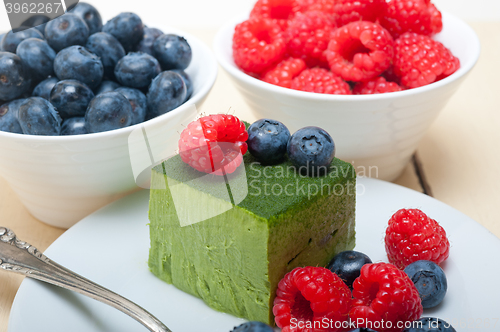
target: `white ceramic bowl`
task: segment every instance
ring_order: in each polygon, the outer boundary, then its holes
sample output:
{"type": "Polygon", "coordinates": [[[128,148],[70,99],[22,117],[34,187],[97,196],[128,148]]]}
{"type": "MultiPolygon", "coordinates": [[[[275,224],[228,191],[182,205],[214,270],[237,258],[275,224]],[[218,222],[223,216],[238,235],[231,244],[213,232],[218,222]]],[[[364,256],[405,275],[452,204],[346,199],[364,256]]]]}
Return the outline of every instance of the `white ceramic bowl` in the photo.
{"type": "Polygon", "coordinates": [[[315,125],[327,130],[334,138],[337,148],[337,157],[353,163],[360,174],[390,181],[395,180],[401,173],[415,151],[423,135],[474,66],[480,54],[480,44],[477,35],[466,23],[451,14],[443,13],[443,31],[434,37],[453,52],[461,60],[461,68],[454,74],[438,82],[419,88],[394,93],[371,95],[329,95],[304,92],[271,85],[247,75],[238,69],[232,58],[232,38],[235,26],[246,18],[238,18],[224,26],[217,35],[214,42],[214,49],[217,60],[229,75],[257,118],[271,118],[281,121],[293,132],[305,126],[315,125]]]}
{"type": "Polygon", "coordinates": [[[136,183],[138,172],[136,168],[142,164],[136,160],[138,150],[143,150],[150,162],[142,165],[147,167],[177,149],[177,133],[182,127],[195,119],[197,115],[196,109],[200,107],[214,84],[217,74],[217,63],[209,47],[194,37],[181,31],[169,28],[161,28],[166,33],[175,33],[187,39],[193,51],[193,59],[186,71],[192,79],[194,91],[190,100],[173,111],[138,125],[107,132],[86,135],[49,137],[24,135],[0,132],[0,176],[4,177],[33,216],[46,223],[57,227],[68,228],[84,217],[103,206],[139,188],[136,183]],[[136,133],[144,133],[149,137],[150,149],[153,153],[152,162],[145,144],[133,138],[136,133]]]}

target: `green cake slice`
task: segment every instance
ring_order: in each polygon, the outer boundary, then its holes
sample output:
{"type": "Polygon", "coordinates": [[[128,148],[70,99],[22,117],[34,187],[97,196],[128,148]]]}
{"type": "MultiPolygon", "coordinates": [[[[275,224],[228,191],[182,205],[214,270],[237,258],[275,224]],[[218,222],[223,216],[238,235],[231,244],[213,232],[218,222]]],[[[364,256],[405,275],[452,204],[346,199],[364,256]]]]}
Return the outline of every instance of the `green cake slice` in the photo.
{"type": "Polygon", "coordinates": [[[337,159],[333,160],[328,174],[320,177],[308,177],[298,174],[288,159],[276,166],[262,166],[248,152],[244,157],[244,164],[234,173],[224,177],[203,174],[184,164],[178,155],[155,167],[152,172],[152,184],[149,213],[151,246],[148,266],[156,276],[186,292],[200,298],[214,309],[247,319],[260,321],[274,325],[272,307],[278,282],[286,273],[299,266],[325,266],[337,252],[354,249],[355,241],[355,172],[352,165],[337,159]]]}

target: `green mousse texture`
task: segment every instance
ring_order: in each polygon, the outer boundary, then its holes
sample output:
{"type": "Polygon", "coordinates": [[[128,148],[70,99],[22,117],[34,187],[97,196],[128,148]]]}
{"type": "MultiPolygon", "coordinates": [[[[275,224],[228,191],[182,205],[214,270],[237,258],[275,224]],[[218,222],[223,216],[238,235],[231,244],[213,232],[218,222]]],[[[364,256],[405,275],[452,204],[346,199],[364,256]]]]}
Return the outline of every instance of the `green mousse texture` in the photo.
{"type": "Polygon", "coordinates": [[[149,267],[156,276],[184,291],[202,299],[212,308],[240,317],[274,325],[272,308],[278,283],[286,273],[299,266],[325,266],[339,252],[353,249],[355,244],[355,192],[356,176],[352,165],[334,158],[327,174],[314,177],[301,175],[288,160],[273,166],[260,165],[248,152],[244,157],[244,164],[232,174],[221,176],[203,174],[191,168],[176,156],[156,166],[152,171],[149,214],[151,243],[149,261],[149,267]]]}

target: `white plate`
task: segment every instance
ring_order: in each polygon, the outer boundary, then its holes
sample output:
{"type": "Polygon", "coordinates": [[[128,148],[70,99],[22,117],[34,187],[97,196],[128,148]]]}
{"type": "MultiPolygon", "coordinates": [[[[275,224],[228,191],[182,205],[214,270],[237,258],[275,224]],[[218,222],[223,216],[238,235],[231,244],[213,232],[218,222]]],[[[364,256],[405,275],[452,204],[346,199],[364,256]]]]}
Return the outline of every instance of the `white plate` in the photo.
{"type": "MultiPolygon", "coordinates": [[[[175,332],[228,332],[243,321],[229,315],[213,311],[201,301],[174,288],[158,279],[149,272],[147,264],[149,246],[148,209],[148,191],[143,191],[127,197],[89,216],[64,233],[45,253],[55,261],[128,298],[147,309],[175,332]]],[[[500,331],[500,293],[498,255],[500,251],[500,240],[477,223],[461,213],[434,199],[411,190],[389,183],[371,179],[359,179],[357,209],[357,250],[367,253],[375,261],[387,261],[383,238],[388,219],[398,208],[418,207],[442,224],[448,233],[451,244],[450,257],[444,267],[448,280],[448,293],[443,303],[435,309],[424,312],[424,316],[435,316],[453,323],[457,331],[476,329],[484,331],[500,331]]],[[[143,332],[147,330],[125,314],[84,296],[26,278],[19,289],[12,308],[8,332],[99,332],[103,331],[124,332],[143,332]]]]}

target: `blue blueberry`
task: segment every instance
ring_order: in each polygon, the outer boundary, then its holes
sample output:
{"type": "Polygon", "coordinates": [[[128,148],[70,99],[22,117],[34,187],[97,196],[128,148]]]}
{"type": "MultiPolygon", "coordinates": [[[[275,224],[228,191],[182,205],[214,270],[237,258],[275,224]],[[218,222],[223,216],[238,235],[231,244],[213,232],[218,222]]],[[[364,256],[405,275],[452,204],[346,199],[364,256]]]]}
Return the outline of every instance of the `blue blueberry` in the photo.
{"type": "Polygon", "coordinates": [[[25,21],[20,26],[33,27],[39,31],[44,36],[46,23],[50,21],[50,18],[44,15],[39,14],[37,15],[31,16],[25,21]]]}
{"type": "Polygon", "coordinates": [[[56,75],[60,80],[75,79],[87,85],[92,89],[97,88],[101,83],[103,76],[103,65],[99,57],[82,46],[71,46],[59,52],[54,61],[54,70],[56,75]]]}
{"type": "Polygon", "coordinates": [[[132,125],[144,122],[146,117],[147,107],[147,99],[145,95],[140,91],[136,89],[130,88],[122,87],[116,89],[115,92],[118,92],[124,95],[130,103],[132,107],[132,125]]]}
{"type": "Polygon", "coordinates": [[[53,74],[53,65],[56,53],[45,40],[34,38],[27,38],[18,45],[16,53],[21,59],[25,67],[31,74],[32,80],[36,82],[40,82],[53,74]]]}
{"type": "Polygon", "coordinates": [[[0,100],[8,101],[16,99],[30,90],[31,78],[20,57],[15,54],[8,52],[0,52],[0,100]]]}
{"type": "Polygon", "coordinates": [[[255,321],[250,321],[252,322],[247,322],[240,325],[234,328],[231,332],[274,332],[274,329],[268,325],[264,323],[255,321]]]}
{"type": "Polygon", "coordinates": [[[142,21],[139,16],[133,13],[121,13],[106,23],[103,27],[102,31],[110,34],[114,36],[123,46],[126,52],[135,51],[138,45],[141,41],[143,37],[144,33],[144,29],[142,21]]]}
{"type": "Polygon", "coordinates": [[[150,55],[154,56],[154,54],[153,47],[154,43],[159,36],[163,35],[163,32],[161,30],[154,28],[149,28],[145,27],[144,29],[144,33],[142,41],[139,44],[136,51],[146,53],[150,55]]]}
{"type": "Polygon", "coordinates": [[[50,94],[53,88],[59,80],[55,77],[50,77],[39,83],[34,89],[32,96],[36,96],[41,97],[47,100],[51,99],[50,98],[50,94]]]}
{"type": "MultiPolygon", "coordinates": [[[[41,24],[37,26],[35,26],[35,30],[36,28],[45,38],[45,30],[47,23],[42,23],[44,24],[41,24]]],[[[49,20],[50,22],[50,19],[49,20]]]]}
{"type": "Polygon", "coordinates": [[[406,328],[403,332],[457,332],[450,324],[443,320],[438,318],[428,317],[423,317],[418,320],[413,322],[411,327],[406,328]]]}
{"type": "Polygon", "coordinates": [[[327,267],[330,270],[336,274],[345,282],[348,287],[352,289],[353,282],[360,276],[360,272],[363,265],[372,263],[371,259],[366,255],[360,252],[354,251],[343,251],[335,256],[330,262],[327,267]]]}
{"type": "Polygon", "coordinates": [[[110,92],[111,92],[123,86],[113,81],[106,80],[104,81],[103,81],[95,91],[95,94],[96,96],[103,93],[110,92]]]}
{"type": "Polygon", "coordinates": [[[76,80],[63,80],[56,83],[50,94],[50,101],[57,110],[62,118],[65,119],[73,117],[81,117],[85,115],[88,106],[90,102],[94,97],[94,93],[88,86],[81,82],[76,80]]]}
{"type": "Polygon", "coordinates": [[[435,307],[441,303],[445,296],[447,291],[447,279],[443,270],[438,265],[433,262],[424,260],[420,260],[408,265],[404,270],[407,275],[408,275],[415,285],[419,293],[419,295],[422,301],[422,305],[424,309],[435,307]]]}
{"type": "Polygon", "coordinates": [[[86,23],[81,18],[74,14],[67,13],[54,19],[47,23],[45,30],[45,37],[52,48],[57,52],[58,52],[70,46],[77,45],[85,45],[89,35],[89,29],[86,23]]]}
{"type": "Polygon", "coordinates": [[[259,161],[264,164],[274,164],[282,160],[286,153],[287,149],[287,144],[290,138],[290,133],[287,127],[282,123],[278,121],[270,119],[260,119],[252,124],[248,129],[248,140],[247,140],[249,152],[259,161]]]}
{"type": "Polygon", "coordinates": [[[92,100],[86,112],[85,119],[86,128],[89,133],[94,133],[108,131],[127,127],[131,125],[133,116],[132,111],[132,106],[125,96],[118,92],[108,92],[97,96],[92,100]]]}
{"type": "Polygon", "coordinates": [[[55,136],[60,135],[61,129],[61,124],[62,120],[52,104],[48,101],[39,97],[30,97],[19,107],[19,122],[24,134],[34,135],[55,136]]]}
{"type": "Polygon", "coordinates": [[[85,126],[85,118],[83,117],[75,117],[67,119],[62,123],[61,132],[61,136],[73,135],[77,135],[88,134],[87,130],[85,126]]]}
{"type": "Polygon", "coordinates": [[[152,80],[161,72],[161,68],[157,60],[152,56],[145,53],[136,52],[134,53],[130,53],[121,59],[117,64],[114,71],[115,76],[118,82],[124,86],[140,89],[146,88],[150,85],[152,80]]]}
{"type": "Polygon", "coordinates": [[[335,155],[335,145],[331,136],[324,130],[313,126],[312,126],[303,128],[292,135],[288,143],[287,149],[288,155],[293,164],[302,172],[309,176],[317,176],[327,172],[330,165],[335,155]]]}
{"type": "Polygon", "coordinates": [[[17,32],[10,31],[2,38],[1,43],[1,47],[2,51],[7,52],[16,53],[17,46],[24,40],[30,38],[35,38],[44,39],[44,36],[36,29],[33,28],[17,32]]]}
{"type": "Polygon", "coordinates": [[[147,95],[148,108],[147,119],[151,119],[171,111],[179,106],[184,102],[187,91],[184,81],[180,75],[170,71],[166,71],[158,75],[152,82],[147,95]]]}
{"type": "Polygon", "coordinates": [[[22,103],[25,102],[25,99],[19,99],[4,104],[0,106],[0,131],[15,133],[21,134],[23,133],[22,129],[18,120],[19,108],[22,103]]]}
{"type": "Polygon", "coordinates": [[[108,33],[101,32],[91,35],[88,40],[86,44],[86,48],[100,57],[102,63],[104,68],[104,77],[111,79],[115,79],[114,71],[115,67],[119,60],[123,58],[126,54],[124,48],[117,39],[108,33]]]}
{"type": "Polygon", "coordinates": [[[192,59],[192,51],[190,46],[186,40],[183,37],[171,34],[164,34],[156,39],[153,48],[155,57],[157,58],[163,70],[180,69],[184,70],[188,67],[192,59]]]}
{"type": "Polygon", "coordinates": [[[100,14],[95,7],[85,2],[78,2],[78,4],[68,11],[76,15],[85,21],[89,29],[89,36],[102,30],[103,23],[100,14]]]}
{"type": "Polygon", "coordinates": [[[189,75],[183,70],[178,69],[174,69],[170,71],[172,71],[180,75],[183,79],[186,85],[187,90],[186,99],[185,101],[189,100],[191,97],[193,93],[193,86],[192,81],[189,75]]]}

